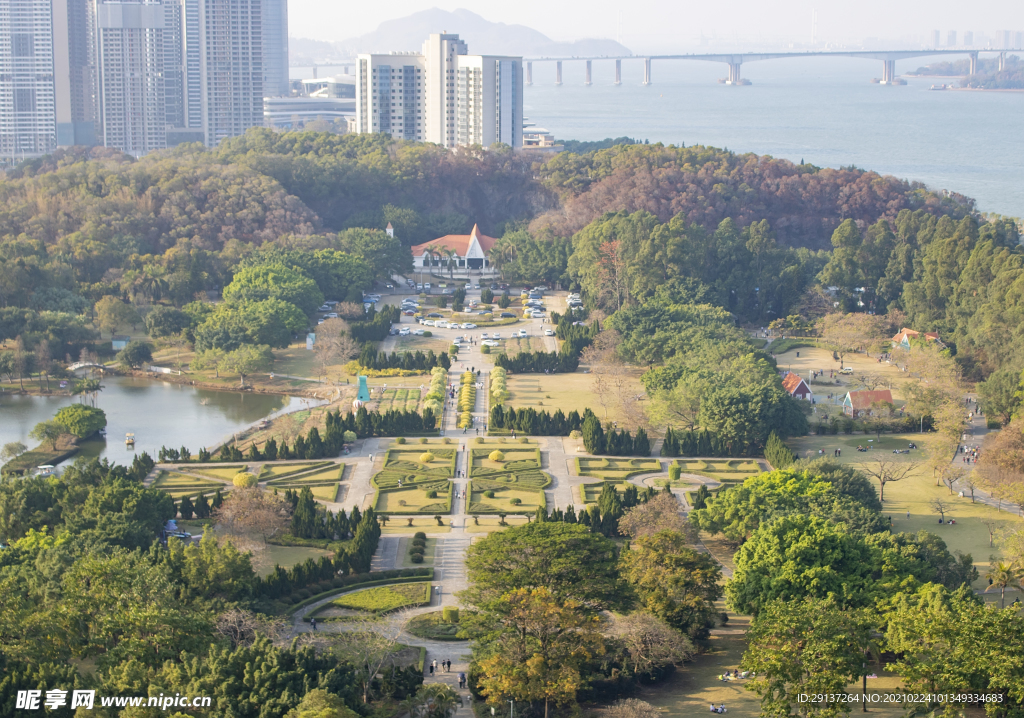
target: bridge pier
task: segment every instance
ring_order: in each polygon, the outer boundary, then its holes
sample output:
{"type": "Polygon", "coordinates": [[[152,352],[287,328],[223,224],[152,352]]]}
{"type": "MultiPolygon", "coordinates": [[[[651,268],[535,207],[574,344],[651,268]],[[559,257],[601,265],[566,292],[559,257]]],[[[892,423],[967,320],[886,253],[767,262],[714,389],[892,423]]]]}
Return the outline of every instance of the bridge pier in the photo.
{"type": "Polygon", "coordinates": [[[532,76],[532,62],[528,61],[526,64],[526,72],[525,85],[533,85],[532,76]]]}
{"type": "Polygon", "coordinates": [[[651,84],[651,59],[648,57],[644,59],[644,76],[643,85],[647,86],[651,84]]]}
{"type": "Polygon", "coordinates": [[[592,60],[586,60],[585,85],[590,86],[592,83],[592,60]]]}
{"type": "Polygon", "coordinates": [[[976,52],[969,53],[970,61],[970,74],[973,75],[977,73],[978,53],[976,52]]]}
{"type": "Polygon", "coordinates": [[[727,81],[727,84],[734,85],[740,84],[741,75],[740,70],[741,66],[741,62],[729,62],[729,73],[727,81]]]}
{"type": "Polygon", "coordinates": [[[1006,52],[1000,52],[998,58],[998,71],[1005,71],[1006,67],[1006,52]]]}
{"type": "Polygon", "coordinates": [[[562,61],[556,61],[556,85],[562,85],[562,61]]]}
{"type": "Polygon", "coordinates": [[[621,85],[621,60],[616,58],[615,65],[615,80],[614,84],[621,85]]]}
{"type": "Polygon", "coordinates": [[[881,84],[891,85],[895,77],[895,60],[883,60],[883,74],[881,84]]]}

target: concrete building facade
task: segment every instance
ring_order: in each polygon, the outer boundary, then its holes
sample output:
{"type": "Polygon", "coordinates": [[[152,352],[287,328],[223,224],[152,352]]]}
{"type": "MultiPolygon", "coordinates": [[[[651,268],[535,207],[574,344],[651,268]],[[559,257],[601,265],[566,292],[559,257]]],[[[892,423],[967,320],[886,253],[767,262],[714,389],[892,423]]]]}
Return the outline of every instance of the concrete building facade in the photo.
{"type": "Polygon", "coordinates": [[[498,141],[520,149],[523,145],[523,73],[521,57],[469,55],[466,43],[454,34],[432,34],[424,44],[422,53],[362,54],[358,56],[356,72],[356,132],[384,132],[396,138],[432,142],[445,147],[476,145],[489,146],[498,141]]]}
{"type": "Polygon", "coordinates": [[[49,152],[55,149],[55,104],[53,38],[53,20],[50,0],[0,0],[0,156],[12,159],[49,152]]]}
{"type": "Polygon", "coordinates": [[[54,73],[56,128],[56,145],[61,146],[92,146],[100,141],[98,130],[98,115],[95,14],[92,0],[53,0],[52,9],[54,45],[54,73]]]}
{"type": "Polygon", "coordinates": [[[209,146],[214,146],[224,139],[243,134],[248,128],[263,125],[263,103],[262,28],[261,0],[199,0],[199,27],[201,107],[201,119],[205,142],[209,146]]]}
{"type": "Polygon", "coordinates": [[[96,17],[100,112],[100,123],[103,145],[137,156],[166,147],[166,130],[167,122],[164,80],[165,56],[164,40],[165,26],[165,6],[160,2],[96,2],[96,17]]]}
{"type": "Polygon", "coordinates": [[[263,91],[265,97],[287,97],[290,93],[288,47],[288,0],[262,0],[263,56],[263,91]]]}

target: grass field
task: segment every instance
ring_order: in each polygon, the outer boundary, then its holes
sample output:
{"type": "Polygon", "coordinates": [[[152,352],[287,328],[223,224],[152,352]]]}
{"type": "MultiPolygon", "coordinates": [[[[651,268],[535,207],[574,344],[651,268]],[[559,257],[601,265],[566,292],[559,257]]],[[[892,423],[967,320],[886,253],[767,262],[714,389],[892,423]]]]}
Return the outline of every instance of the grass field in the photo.
{"type": "Polygon", "coordinates": [[[491,347],[491,357],[497,354],[504,354],[510,357],[514,356],[522,352],[530,353],[535,352],[545,352],[549,351],[544,336],[530,336],[523,338],[510,338],[502,339],[500,347],[491,347]]]}
{"type": "MultiPolygon", "coordinates": [[[[427,331],[432,331],[432,337],[417,336],[419,335],[400,336],[396,338],[395,351],[400,353],[421,351],[425,353],[432,350],[437,354],[446,353],[450,342],[447,330],[438,330],[428,327],[422,327],[427,331]]],[[[456,335],[452,332],[451,336],[456,335]]],[[[429,374],[429,371],[423,373],[429,374]]]]}
{"type": "Polygon", "coordinates": [[[403,388],[390,388],[385,390],[377,403],[377,411],[384,412],[389,410],[404,411],[418,411],[420,402],[421,392],[418,388],[411,389],[403,388]]]}
{"type": "Polygon", "coordinates": [[[497,444],[490,442],[483,444],[472,444],[470,450],[469,478],[486,477],[516,472],[537,471],[541,469],[541,456],[536,444],[497,444]],[[488,456],[496,450],[504,455],[503,461],[493,461],[488,456]]]}
{"type": "Polygon", "coordinates": [[[662,468],[660,461],[655,459],[632,459],[598,458],[576,457],[575,462],[577,475],[598,478],[605,480],[624,480],[639,474],[660,472],[662,468]]]}
{"type": "Polygon", "coordinates": [[[287,569],[304,562],[309,558],[316,560],[325,555],[333,555],[333,552],[315,548],[268,545],[265,556],[261,557],[257,571],[260,576],[265,576],[273,571],[275,563],[287,569]]]}
{"type": "MultiPolygon", "coordinates": [[[[839,362],[833,359],[831,351],[817,347],[802,347],[789,350],[775,356],[780,370],[796,371],[807,382],[819,403],[830,393],[844,395],[847,391],[866,388],[861,377],[866,374],[878,375],[891,383],[894,400],[898,407],[904,403],[903,387],[913,379],[908,373],[899,371],[896,367],[885,362],[878,363],[878,355],[874,352],[869,356],[863,353],[849,354],[844,357],[843,365],[853,368],[854,374],[829,379],[828,374],[829,370],[839,370],[839,362]],[[823,376],[811,383],[810,375],[811,371],[825,372],[823,376]]],[[[768,345],[769,352],[772,345],[768,345]]]]}
{"type": "Polygon", "coordinates": [[[236,474],[247,471],[248,467],[244,465],[219,466],[205,466],[193,468],[190,466],[187,470],[189,473],[230,482],[236,474]]]}
{"type": "Polygon", "coordinates": [[[259,475],[260,480],[271,482],[281,479],[283,477],[289,477],[304,473],[312,470],[330,466],[332,462],[328,461],[315,461],[317,462],[299,463],[264,463],[259,475]]]}
{"type": "MultiPolygon", "coordinates": [[[[607,409],[607,415],[604,407],[593,390],[594,375],[579,372],[568,374],[518,374],[509,376],[507,384],[510,396],[506,404],[517,408],[528,407],[553,412],[560,408],[567,414],[574,409],[581,413],[588,407],[595,411],[602,420],[616,421],[624,419],[615,400],[609,403],[607,409]]],[[[639,379],[642,369],[630,369],[627,377],[629,386],[626,393],[631,396],[646,393],[639,379]]]]}
{"type": "Polygon", "coordinates": [[[223,491],[228,488],[224,483],[171,471],[161,470],[151,487],[168,493],[175,500],[188,496],[194,497],[201,493],[214,494],[219,487],[223,491]]]}
{"type": "Polygon", "coordinates": [[[381,613],[405,607],[410,607],[429,604],[431,597],[431,582],[418,582],[374,587],[353,592],[340,597],[329,604],[337,607],[381,613]]]}
{"type": "MultiPolygon", "coordinates": [[[[750,477],[762,472],[765,468],[757,460],[741,459],[690,459],[683,458],[673,460],[672,463],[680,466],[683,474],[695,474],[714,479],[724,484],[740,483],[750,477]]],[[[658,485],[664,485],[664,480],[658,485]]]]}
{"type": "Polygon", "coordinates": [[[544,490],[527,488],[519,484],[505,484],[482,479],[475,479],[470,482],[470,497],[467,513],[472,514],[494,513],[519,514],[532,514],[536,512],[537,508],[546,506],[544,490]],[[486,492],[493,492],[493,497],[486,496],[486,492]],[[518,498],[519,504],[511,503],[518,498]]]}
{"type": "MultiPolygon", "coordinates": [[[[971,501],[969,495],[961,498],[944,486],[938,486],[930,471],[922,464],[912,475],[900,482],[886,484],[883,514],[893,517],[893,531],[913,532],[927,530],[941,537],[951,551],[956,550],[971,554],[981,576],[974,588],[986,588],[987,582],[983,577],[990,565],[989,556],[1000,556],[999,548],[989,547],[989,529],[983,522],[992,519],[996,531],[1021,526],[1022,518],[1013,513],[971,501]],[[930,504],[937,497],[952,505],[945,518],[955,518],[956,525],[938,524],[939,516],[930,504]]],[[[835,448],[842,448],[842,454],[838,460],[861,468],[882,458],[904,461],[924,461],[924,448],[937,437],[927,434],[883,434],[880,441],[873,435],[808,436],[789,440],[788,445],[801,456],[816,456],[819,447],[830,457],[835,448]],[[892,455],[892,448],[906,448],[909,442],[916,442],[921,449],[910,454],[892,455]],[[865,452],[856,452],[856,445],[866,445],[871,438],[880,448],[865,452]]]]}
{"type": "Polygon", "coordinates": [[[376,513],[401,514],[449,514],[451,510],[451,483],[445,480],[443,489],[439,483],[437,488],[431,489],[432,484],[419,485],[378,491],[374,506],[376,513]],[[437,497],[429,497],[427,492],[432,490],[437,492],[437,497]]]}
{"type": "Polygon", "coordinates": [[[480,516],[475,522],[472,518],[467,521],[465,528],[465,533],[476,534],[488,534],[494,532],[503,530],[509,526],[518,526],[528,523],[528,518],[520,516],[510,516],[505,519],[506,526],[501,526],[499,517],[494,517],[480,516]]]}

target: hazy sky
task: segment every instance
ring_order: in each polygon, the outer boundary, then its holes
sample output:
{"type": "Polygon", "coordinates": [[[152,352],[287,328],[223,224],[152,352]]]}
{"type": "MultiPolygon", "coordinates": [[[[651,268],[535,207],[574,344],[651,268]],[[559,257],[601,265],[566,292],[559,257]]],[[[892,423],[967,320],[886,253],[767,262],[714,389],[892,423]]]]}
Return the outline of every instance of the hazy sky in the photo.
{"type": "Polygon", "coordinates": [[[616,38],[635,51],[661,51],[694,44],[701,34],[745,41],[810,41],[812,10],[816,10],[818,40],[859,42],[870,37],[905,39],[930,37],[932,29],[941,29],[943,39],[948,29],[967,30],[994,35],[998,29],[1024,30],[1024,2],[1017,0],[836,0],[811,2],[807,0],[629,0],[561,0],[520,0],[513,2],[490,0],[454,0],[450,2],[425,0],[393,0],[386,2],[339,3],[320,0],[289,0],[289,29],[292,36],[328,40],[341,40],[373,31],[380,22],[432,7],[450,10],[464,7],[492,21],[528,25],[557,40],[574,40],[587,37],[616,38]]]}

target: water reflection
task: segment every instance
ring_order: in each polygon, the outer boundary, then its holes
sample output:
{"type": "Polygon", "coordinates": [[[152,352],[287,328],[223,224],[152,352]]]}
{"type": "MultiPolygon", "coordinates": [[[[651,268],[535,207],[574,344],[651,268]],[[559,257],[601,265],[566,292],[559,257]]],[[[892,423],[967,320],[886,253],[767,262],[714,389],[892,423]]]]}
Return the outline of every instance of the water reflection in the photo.
{"type": "MultiPolygon", "coordinates": [[[[195,453],[200,447],[214,445],[258,420],[278,411],[302,408],[309,400],[295,397],[200,389],[190,386],[130,377],[107,377],[102,380],[104,388],[98,395],[95,404],[106,412],[108,423],[106,439],[98,438],[85,443],[82,448],[82,455],[106,457],[118,462],[130,461],[135,452],[147,451],[155,457],[161,445],[177,447],[185,446],[195,453]],[[124,446],[126,432],[134,432],[136,441],[134,450],[124,446]]],[[[62,407],[78,401],[73,397],[43,397],[0,394],[0,444],[18,440],[32,447],[28,434],[37,423],[51,418],[62,407]]]]}

